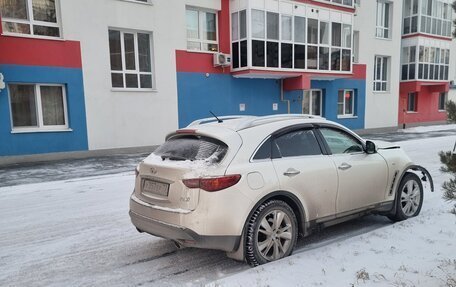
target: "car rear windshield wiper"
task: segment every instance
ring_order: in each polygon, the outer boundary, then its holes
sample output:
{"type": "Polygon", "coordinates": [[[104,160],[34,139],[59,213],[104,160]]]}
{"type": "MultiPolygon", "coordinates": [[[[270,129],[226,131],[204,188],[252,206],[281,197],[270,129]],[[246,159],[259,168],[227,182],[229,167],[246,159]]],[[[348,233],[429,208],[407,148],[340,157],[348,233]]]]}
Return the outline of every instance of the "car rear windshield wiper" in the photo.
{"type": "Polygon", "coordinates": [[[180,156],[168,154],[165,154],[161,155],[162,160],[168,159],[172,160],[181,161],[189,160],[187,158],[180,156]]]}

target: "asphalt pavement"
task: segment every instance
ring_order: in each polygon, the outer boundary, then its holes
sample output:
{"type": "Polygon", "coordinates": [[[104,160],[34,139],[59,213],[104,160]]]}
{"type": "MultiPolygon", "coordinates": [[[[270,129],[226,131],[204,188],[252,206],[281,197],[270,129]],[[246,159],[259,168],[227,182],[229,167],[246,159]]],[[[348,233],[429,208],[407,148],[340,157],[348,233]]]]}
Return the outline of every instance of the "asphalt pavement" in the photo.
{"type": "MultiPolygon", "coordinates": [[[[69,159],[54,161],[15,164],[7,166],[0,167],[0,187],[45,182],[104,175],[128,172],[133,172],[136,165],[148,155],[147,153],[133,153],[131,154],[114,154],[107,156],[79,159],[69,159]]],[[[455,129],[430,131],[424,133],[399,130],[398,131],[381,133],[363,134],[362,137],[368,139],[395,142],[417,139],[448,136],[456,134],[456,127],[455,129]]]]}

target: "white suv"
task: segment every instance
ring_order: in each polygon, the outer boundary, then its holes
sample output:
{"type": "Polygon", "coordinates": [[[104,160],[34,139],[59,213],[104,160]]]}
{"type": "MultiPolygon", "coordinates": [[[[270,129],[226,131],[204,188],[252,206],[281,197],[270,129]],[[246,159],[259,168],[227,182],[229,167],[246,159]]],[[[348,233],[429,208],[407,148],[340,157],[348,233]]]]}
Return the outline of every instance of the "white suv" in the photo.
{"type": "Polygon", "coordinates": [[[306,115],[275,115],[262,117],[244,116],[235,116],[195,121],[186,128],[178,130],[168,135],[165,143],[138,165],[135,186],[130,202],[130,214],[132,222],[139,231],[173,240],[180,246],[185,246],[225,250],[230,258],[246,261],[253,266],[282,258],[291,254],[299,234],[305,236],[319,228],[370,213],[379,213],[396,221],[419,215],[423,200],[423,181],[429,181],[431,190],[433,186],[432,179],[426,169],[413,163],[400,147],[366,141],[341,125],[318,117],[306,115]]]}

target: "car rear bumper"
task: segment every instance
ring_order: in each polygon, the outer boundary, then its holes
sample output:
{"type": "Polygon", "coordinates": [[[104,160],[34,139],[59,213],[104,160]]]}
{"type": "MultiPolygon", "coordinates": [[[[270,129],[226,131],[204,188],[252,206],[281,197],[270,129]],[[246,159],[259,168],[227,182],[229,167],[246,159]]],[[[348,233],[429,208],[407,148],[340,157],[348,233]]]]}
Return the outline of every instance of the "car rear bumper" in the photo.
{"type": "MultiPolygon", "coordinates": [[[[129,213],[133,225],[137,227],[138,230],[156,236],[176,241],[182,246],[209,249],[215,249],[230,252],[234,251],[239,245],[241,236],[236,236],[222,235],[224,236],[201,235],[188,228],[168,223],[142,215],[131,209],[129,213]]],[[[139,204],[131,199],[131,203],[136,205],[139,204]]]]}

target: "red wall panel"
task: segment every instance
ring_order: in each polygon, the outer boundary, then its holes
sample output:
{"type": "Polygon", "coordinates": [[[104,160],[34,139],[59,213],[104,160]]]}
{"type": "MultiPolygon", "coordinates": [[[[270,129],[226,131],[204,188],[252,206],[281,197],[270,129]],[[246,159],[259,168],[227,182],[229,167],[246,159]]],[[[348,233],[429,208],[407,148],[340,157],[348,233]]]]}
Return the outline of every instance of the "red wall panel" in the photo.
{"type": "Polygon", "coordinates": [[[75,41],[53,40],[22,37],[6,36],[0,36],[0,64],[22,65],[37,66],[52,66],[74,68],[82,68],[80,43],[75,41]]]}

